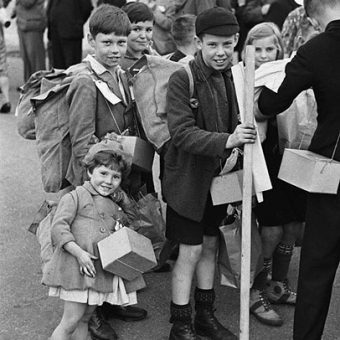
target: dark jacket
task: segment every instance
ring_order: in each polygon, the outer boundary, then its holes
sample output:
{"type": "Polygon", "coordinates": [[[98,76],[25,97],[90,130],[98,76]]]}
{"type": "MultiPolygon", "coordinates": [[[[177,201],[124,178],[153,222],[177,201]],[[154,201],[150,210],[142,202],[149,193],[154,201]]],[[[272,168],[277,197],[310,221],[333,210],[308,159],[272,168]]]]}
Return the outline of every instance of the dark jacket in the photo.
{"type": "MultiPolygon", "coordinates": [[[[286,76],[277,93],[275,93],[268,89],[264,88],[259,98],[258,106],[261,112],[265,115],[272,115],[277,114],[287,109],[291,104],[294,98],[302,91],[311,87],[313,88],[316,98],[318,114],[317,121],[318,124],[310,145],[309,150],[327,157],[331,157],[335,148],[336,142],[340,132],[340,86],[339,82],[340,76],[340,65],[339,61],[340,53],[340,20],[336,20],[328,24],[325,31],[309,41],[299,49],[296,55],[293,59],[286,67],[286,76]]],[[[334,159],[340,161],[340,146],[337,146],[334,159]]]]}
{"type": "Polygon", "coordinates": [[[266,16],[265,17],[265,21],[272,22],[276,24],[279,28],[281,31],[284,22],[290,12],[297,8],[299,5],[293,0],[275,0],[271,5],[269,10],[266,16]]]}
{"type": "Polygon", "coordinates": [[[52,28],[58,31],[60,37],[64,39],[79,39],[83,38],[83,27],[90,15],[93,7],[92,6],[91,0],[49,0],[47,8],[48,28],[49,32],[52,28]]]}
{"type": "Polygon", "coordinates": [[[186,71],[182,69],[175,72],[169,80],[167,103],[168,122],[171,139],[168,150],[165,156],[165,167],[163,184],[163,192],[168,204],[179,214],[190,219],[197,221],[202,219],[208,196],[212,179],[229,153],[225,148],[230,133],[234,131],[237,124],[237,106],[234,95],[232,99],[232,112],[229,112],[229,102],[232,98],[227,98],[225,83],[221,72],[217,72],[205,65],[200,52],[190,64],[195,84],[195,97],[199,103],[198,108],[193,110],[190,105],[189,79],[186,71]]]}

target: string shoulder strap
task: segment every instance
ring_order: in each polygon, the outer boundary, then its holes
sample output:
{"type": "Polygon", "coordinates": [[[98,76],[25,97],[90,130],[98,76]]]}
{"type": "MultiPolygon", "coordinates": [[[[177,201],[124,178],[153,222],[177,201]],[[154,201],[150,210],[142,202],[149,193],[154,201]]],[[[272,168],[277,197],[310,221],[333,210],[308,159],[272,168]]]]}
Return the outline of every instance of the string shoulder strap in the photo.
{"type": "Polygon", "coordinates": [[[194,80],[191,68],[189,64],[186,64],[184,67],[185,71],[186,70],[189,80],[189,88],[190,98],[192,98],[194,94],[194,80]]]}

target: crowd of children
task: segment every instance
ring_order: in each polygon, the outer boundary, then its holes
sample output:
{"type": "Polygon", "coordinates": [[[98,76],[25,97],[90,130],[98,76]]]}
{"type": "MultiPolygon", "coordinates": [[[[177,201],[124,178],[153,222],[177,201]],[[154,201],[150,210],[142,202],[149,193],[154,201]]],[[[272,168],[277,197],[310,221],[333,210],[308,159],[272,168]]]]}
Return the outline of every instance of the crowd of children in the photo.
{"type": "MultiPolygon", "coordinates": [[[[73,80],[67,92],[72,155],[66,176],[68,187],[60,201],[52,223],[52,241],[56,248],[43,277],[43,283],[49,287],[49,295],[64,299],[64,313],[50,340],[86,339],[89,330],[93,339],[117,339],[117,335],[106,321],[112,305],[128,306],[137,303],[136,293],[123,279],[101,269],[95,244],[121,227],[131,224],[137,212],[130,200],[146,187],[151,192],[150,178],[127,162],[128,158],[122,149],[118,138],[108,141],[107,134],[113,132],[118,135],[125,133],[146,139],[130,89],[126,70],[145,54],[157,54],[152,48],[153,13],[149,6],[140,2],[131,2],[119,8],[103,3],[90,16],[88,40],[95,53],[83,59],[87,69],[73,80]],[[98,89],[93,79],[93,74],[107,86],[108,96],[98,89]],[[101,141],[93,145],[94,136],[101,141]]],[[[214,306],[215,298],[214,283],[220,224],[227,212],[227,205],[213,206],[210,191],[211,182],[232,155],[233,149],[256,142],[256,125],[241,123],[231,69],[239,36],[239,25],[234,14],[221,7],[206,9],[196,17],[192,15],[179,16],[171,27],[177,50],[165,57],[171,60],[188,62],[195,86],[191,94],[188,72],[183,68],[174,72],[169,79],[167,95],[167,119],[171,138],[161,159],[161,175],[162,193],[167,204],[166,217],[166,238],[179,246],[178,256],[172,271],[172,290],[170,299],[170,340],[194,340],[201,336],[216,340],[238,338],[216,319],[214,306]],[[195,275],[195,316],[193,322],[190,294],[195,275]]],[[[315,92],[319,109],[319,124],[311,145],[313,151],[340,161],[337,145],[340,128],[337,116],[340,72],[336,61],[340,55],[339,44],[340,3],[336,0],[305,0],[306,13],[313,25],[326,31],[305,45],[287,66],[285,78],[277,94],[265,88],[259,98],[259,119],[269,119],[266,138],[262,145],[274,189],[264,193],[264,201],[254,207],[262,239],[263,269],[256,277],[250,293],[250,310],[260,322],[278,327],[284,322],[269,303],[297,305],[294,327],[294,340],[317,340],[321,338],[327,314],[333,279],[339,263],[339,195],[307,194],[277,179],[282,156],[279,152],[277,124],[272,116],[286,109],[301,91],[312,86],[315,92]],[[298,294],[291,289],[287,277],[294,246],[305,219],[307,224],[302,253],[298,294]]],[[[244,43],[255,47],[255,69],[260,68],[262,64],[284,58],[284,49],[279,27],[271,23],[263,23],[251,28],[244,43]]]]}

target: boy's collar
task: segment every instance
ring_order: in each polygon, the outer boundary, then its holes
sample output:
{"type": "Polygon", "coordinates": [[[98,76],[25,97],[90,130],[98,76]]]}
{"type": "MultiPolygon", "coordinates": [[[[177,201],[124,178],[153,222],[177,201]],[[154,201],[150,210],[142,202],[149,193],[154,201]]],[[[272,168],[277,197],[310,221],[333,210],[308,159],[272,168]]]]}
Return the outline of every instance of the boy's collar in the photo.
{"type": "Polygon", "coordinates": [[[90,192],[91,195],[99,195],[99,193],[95,190],[90,182],[91,181],[85,181],[83,185],[83,186],[86,190],[90,192]]]}
{"type": "MultiPolygon", "coordinates": [[[[93,55],[88,54],[83,60],[83,61],[88,62],[93,70],[97,75],[101,75],[105,73],[106,72],[111,72],[106,68],[103,65],[97,61],[93,55]]],[[[121,69],[119,65],[117,65],[115,71],[117,71],[121,69]]]]}

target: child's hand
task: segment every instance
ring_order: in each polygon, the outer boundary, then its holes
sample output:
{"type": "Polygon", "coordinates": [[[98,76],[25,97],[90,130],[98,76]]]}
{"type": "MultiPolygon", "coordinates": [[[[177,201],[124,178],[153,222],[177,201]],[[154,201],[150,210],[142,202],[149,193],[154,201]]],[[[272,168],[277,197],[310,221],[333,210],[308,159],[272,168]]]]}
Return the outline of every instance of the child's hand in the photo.
{"type": "Polygon", "coordinates": [[[238,125],[234,131],[229,137],[227,141],[226,146],[227,149],[241,146],[244,144],[251,143],[255,143],[256,137],[256,130],[254,125],[249,123],[244,123],[239,125],[238,125]]]}
{"type": "Polygon", "coordinates": [[[77,257],[78,262],[80,266],[80,272],[83,276],[84,274],[90,277],[94,278],[96,273],[95,268],[93,262],[93,260],[97,260],[99,258],[95,256],[83,250],[82,250],[77,257]]]}

